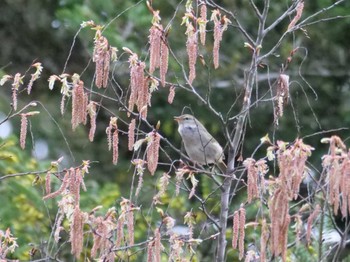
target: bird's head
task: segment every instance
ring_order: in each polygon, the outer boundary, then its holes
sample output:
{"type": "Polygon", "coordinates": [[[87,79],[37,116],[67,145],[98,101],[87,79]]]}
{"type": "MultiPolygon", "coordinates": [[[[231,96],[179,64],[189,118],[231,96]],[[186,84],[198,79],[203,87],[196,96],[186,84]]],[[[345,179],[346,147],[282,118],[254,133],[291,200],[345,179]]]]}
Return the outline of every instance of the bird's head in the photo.
{"type": "Polygon", "coordinates": [[[179,125],[184,124],[189,124],[193,125],[194,124],[196,120],[194,116],[187,114],[183,114],[185,115],[182,115],[174,117],[174,120],[178,122],[179,125]]]}

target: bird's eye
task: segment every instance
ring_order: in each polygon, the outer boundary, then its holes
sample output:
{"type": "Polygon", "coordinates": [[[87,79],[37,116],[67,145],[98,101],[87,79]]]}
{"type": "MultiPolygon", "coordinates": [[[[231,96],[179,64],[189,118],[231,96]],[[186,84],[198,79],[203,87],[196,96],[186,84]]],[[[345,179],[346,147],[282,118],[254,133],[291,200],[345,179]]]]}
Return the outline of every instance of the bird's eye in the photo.
{"type": "Polygon", "coordinates": [[[185,117],[185,120],[189,120],[189,117],[185,117]]]}

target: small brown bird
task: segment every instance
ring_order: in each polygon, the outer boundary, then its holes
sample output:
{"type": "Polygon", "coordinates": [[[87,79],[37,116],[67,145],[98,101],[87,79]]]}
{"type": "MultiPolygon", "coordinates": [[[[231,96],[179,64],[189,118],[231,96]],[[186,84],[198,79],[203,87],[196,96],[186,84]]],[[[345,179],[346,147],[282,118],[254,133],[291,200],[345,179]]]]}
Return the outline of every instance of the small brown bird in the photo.
{"type": "Polygon", "coordinates": [[[191,160],[196,163],[203,165],[213,164],[217,164],[219,168],[222,172],[226,172],[226,166],[223,161],[224,157],[223,149],[220,145],[212,136],[200,122],[193,116],[188,114],[186,114],[173,118],[179,123],[178,131],[182,138],[184,144],[185,150],[191,160]]]}

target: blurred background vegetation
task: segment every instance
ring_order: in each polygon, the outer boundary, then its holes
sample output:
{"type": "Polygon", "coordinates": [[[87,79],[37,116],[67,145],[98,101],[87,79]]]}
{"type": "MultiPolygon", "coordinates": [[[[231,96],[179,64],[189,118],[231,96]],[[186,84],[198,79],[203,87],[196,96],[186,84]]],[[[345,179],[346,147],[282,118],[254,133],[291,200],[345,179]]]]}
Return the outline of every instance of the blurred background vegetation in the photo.
{"type": "MultiPolygon", "coordinates": [[[[129,197],[132,180],[131,153],[127,149],[127,137],[122,135],[120,143],[120,159],[117,166],[112,165],[112,156],[107,150],[105,129],[108,125],[110,114],[102,109],[98,114],[96,138],[92,144],[88,140],[88,127],[80,126],[74,133],[71,129],[69,110],[63,117],[59,114],[60,93],[57,87],[51,92],[48,88],[47,78],[53,74],[61,74],[72,46],[71,56],[65,72],[81,74],[86,86],[93,85],[94,66],[91,60],[94,32],[88,28],[84,29],[75,37],[83,21],[94,20],[95,24],[108,25],[103,33],[108,39],[110,44],[121,50],[125,46],[132,50],[145,60],[148,54],[148,35],[152,17],[144,1],[106,0],[102,1],[70,0],[48,1],[2,0],[0,4],[0,77],[5,74],[24,73],[34,61],[42,62],[44,69],[41,79],[35,84],[31,96],[21,93],[19,97],[20,107],[35,99],[45,107],[37,106],[41,113],[30,120],[31,130],[25,151],[20,150],[18,142],[20,119],[11,119],[6,126],[0,126],[2,136],[0,144],[0,175],[47,169],[52,161],[64,156],[64,167],[76,166],[86,159],[94,161],[86,181],[88,192],[83,194],[81,207],[87,211],[101,204],[105,210],[119,203],[122,196],[129,197]]],[[[266,133],[277,140],[292,141],[296,138],[327,130],[350,126],[350,51],[349,47],[350,29],[350,19],[335,19],[330,21],[317,23],[307,28],[307,32],[299,31],[289,36],[273,56],[264,62],[265,66],[259,70],[259,86],[255,99],[267,93],[266,99],[270,97],[269,88],[279,74],[281,67],[293,49],[299,48],[286,72],[290,76],[291,84],[290,93],[291,99],[277,129],[273,123],[273,107],[271,102],[259,102],[258,106],[252,108],[242,153],[244,158],[249,157],[266,133]]],[[[41,199],[44,193],[42,181],[33,182],[35,175],[0,181],[0,200],[3,205],[0,211],[0,229],[10,227],[21,245],[14,257],[28,260],[28,251],[34,246],[39,249],[46,245],[50,234],[50,225],[55,219],[55,201],[49,201],[45,204],[41,199]]],[[[244,73],[250,63],[250,54],[236,28],[231,27],[225,32],[220,51],[220,68],[214,71],[212,67],[212,45],[211,32],[207,36],[208,44],[198,50],[206,62],[206,66],[197,65],[197,77],[194,83],[199,93],[204,95],[211,86],[210,97],[213,107],[225,114],[238,96],[242,96],[244,73]]],[[[168,88],[160,88],[152,97],[152,106],[149,112],[149,122],[155,125],[157,121],[161,122],[160,132],[176,146],[180,146],[180,140],[173,117],[180,114],[185,107],[189,107],[219,141],[224,143],[221,127],[205,107],[186,91],[176,90],[175,102],[170,106],[167,102],[168,88]]],[[[187,64],[185,28],[180,26],[185,4],[178,6],[180,1],[170,0],[166,1],[153,1],[154,8],[159,9],[163,26],[169,26],[169,45],[182,63],[187,64]]],[[[237,13],[238,18],[252,36],[256,33],[256,20],[247,0],[235,1],[222,0],[216,2],[237,13]]],[[[185,212],[191,209],[198,211],[198,203],[187,201],[187,195],[173,200],[171,191],[163,200],[164,206],[182,225],[185,212]]],[[[126,93],[129,83],[128,58],[124,53],[112,67],[113,77],[126,93]]],[[[312,157],[313,164],[319,167],[321,157],[327,148],[320,143],[321,137],[336,134],[345,139],[349,137],[348,129],[321,135],[316,135],[306,138],[305,142],[317,148],[312,157]]],[[[148,207],[155,192],[159,175],[151,178],[146,176],[140,199],[135,200],[136,204],[148,207]]],[[[0,117],[4,118],[10,109],[11,89],[8,84],[0,88],[0,117]]],[[[270,49],[288,27],[288,20],[271,33],[262,49],[262,53],[270,49]]],[[[184,83],[180,66],[170,58],[168,81],[184,83]]],[[[330,0],[305,2],[304,17],[332,3],[330,0]]],[[[141,215],[137,219],[140,223],[136,238],[143,241],[147,232],[148,222],[155,224],[159,215],[153,210],[155,220],[145,222],[141,215]]],[[[268,22],[274,21],[287,5],[289,1],[273,2],[268,22]]],[[[348,1],[328,12],[327,17],[349,15],[350,5],[348,1]]],[[[124,119],[125,115],[115,103],[104,100],[103,105],[124,119]]],[[[211,186],[208,179],[201,177],[200,190],[204,197],[211,192],[211,186]]],[[[205,257],[206,252],[214,252],[204,245],[199,256],[205,257]]],[[[180,157],[169,148],[165,148],[174,159],[180,157]]],[[[198,221],[204,223],[205,216],[198,212],[198,221]]],[[[238,112],[241,98],[232,109],[238,112]]],[[[256,157],[263,156],[266,152],[262,148],[256,157]]],[[[113,90],[108,89],[105,94],[113,97],[113,90]]],[[[239,195],[235,201],[237,208],[241,202],[239,195]]],[[[219,209],[218,203],[212,203],[213,210],[219,209]]],[[[120,129],[128,128],[121,124],[120,129]]]]}

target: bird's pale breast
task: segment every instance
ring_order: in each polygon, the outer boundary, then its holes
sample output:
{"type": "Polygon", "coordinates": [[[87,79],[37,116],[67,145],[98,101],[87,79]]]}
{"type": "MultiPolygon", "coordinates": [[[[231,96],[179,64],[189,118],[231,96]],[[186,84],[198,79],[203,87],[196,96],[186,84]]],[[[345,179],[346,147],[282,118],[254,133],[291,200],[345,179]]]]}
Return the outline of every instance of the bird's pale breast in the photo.
{"type": "Polygon", "coordinates": [[[200,164],[209,164],[214,163],[221,160],[223,151],[221,147],[217,142],[205,129],[201,129],[201,127],[194,122],[193,125],[180,125],[178,130],[183,140],[185,149],[189,157],[194,161],[200,164]]]}

